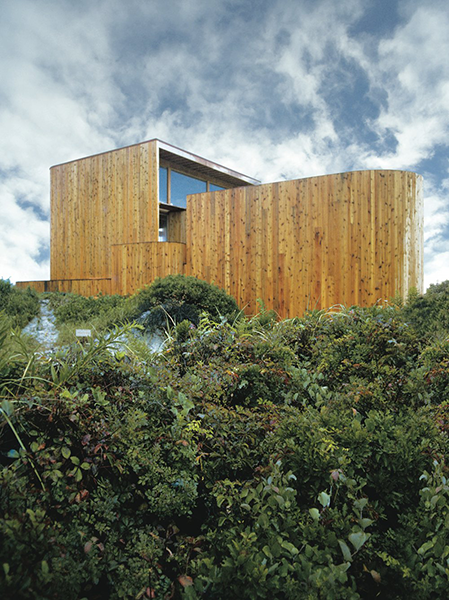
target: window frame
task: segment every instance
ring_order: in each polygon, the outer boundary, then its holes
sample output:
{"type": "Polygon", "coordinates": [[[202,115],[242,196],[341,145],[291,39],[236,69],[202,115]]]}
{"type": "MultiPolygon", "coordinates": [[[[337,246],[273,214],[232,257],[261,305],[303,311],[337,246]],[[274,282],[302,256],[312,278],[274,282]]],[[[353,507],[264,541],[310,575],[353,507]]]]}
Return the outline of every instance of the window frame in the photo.
{"type": "Polygon", "coordinates": [[[158,241],[161,242],[167,242],[168,240],[168,211],[164,210],[159,210],[159,226],[158,241]],[[161,220],[164,219],[165,221],[165,226],[161,228],[161,220]],[[165,240],[160,238],[165,237],[165,240]],[[162,231],[163,235],[161,237],[161,233],[162,231]]]}
{"type": "Polygon", "coordinates": [[[165,204],[179,208],[182,210],[187,210],[184,208],[171,203],[171,172],[174,171],[180,174],[206,183],[206,193],[211,192],[222,191],[230,188],[223,185],[223,182],[218,178],[211,178],[205,179],[186,169],[179,168],[176,164],[174,168],[168,161],[160,160],[158,172],[158,189],[159,203],[165,204]],[[160,181],[160,169],[163,168],[167,170],[167,197],[164,202],[161,200],[160,193],[161,188],[160,181]],[[210,188],[211,184],[222,189],[220,190],[211,190],[210,188]]]}

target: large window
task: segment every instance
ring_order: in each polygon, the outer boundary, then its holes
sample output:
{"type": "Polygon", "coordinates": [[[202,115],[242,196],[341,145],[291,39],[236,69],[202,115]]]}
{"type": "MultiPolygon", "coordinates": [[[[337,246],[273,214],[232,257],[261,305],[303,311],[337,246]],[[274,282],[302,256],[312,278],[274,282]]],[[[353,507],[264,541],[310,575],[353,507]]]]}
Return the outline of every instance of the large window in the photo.
{"type": "Polygon", "coordinates": [[[188,194],[207,192],[207,182],[172,170],[171,172],[170,187],[170,203],[179,207],[186,208],[186,198],[188,194]]]}
{"type": "Polygon", "coordinates": [[[225,188],[208,181],[191,176],[166,167],[161,166],[159,170],[159,201],[165,204],[170,204],[182,208],[186,208],[186,201],[187,195],[209,191],[217,191],[225,189],[225,188]]]}

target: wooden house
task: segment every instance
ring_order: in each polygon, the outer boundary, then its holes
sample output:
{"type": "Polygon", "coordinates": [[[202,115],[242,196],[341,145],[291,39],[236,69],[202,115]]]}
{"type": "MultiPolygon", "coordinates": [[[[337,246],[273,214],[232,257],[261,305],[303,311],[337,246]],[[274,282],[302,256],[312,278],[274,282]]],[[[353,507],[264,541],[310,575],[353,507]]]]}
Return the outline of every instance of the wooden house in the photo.
{"type": "Polygon", "coordinates": [[[112,294],[131,294],[158,277],[180,272],[211,282],[228,291],[249,314],[256,313],[258,298],[285,318],[301,314],[307,308],[325,308],[337,304],[371,305],[399,294],[404,297],[412,286],[422,292],[423,278],[423,216],[422,177],[412,172],[383,170],[358,171],[265,184],[158,140],[153,140],[54,166],[51,171],[51,281],[17,282],[20,287],[30,285],[40,291],[72,291],[83,295],[112,294]]]}

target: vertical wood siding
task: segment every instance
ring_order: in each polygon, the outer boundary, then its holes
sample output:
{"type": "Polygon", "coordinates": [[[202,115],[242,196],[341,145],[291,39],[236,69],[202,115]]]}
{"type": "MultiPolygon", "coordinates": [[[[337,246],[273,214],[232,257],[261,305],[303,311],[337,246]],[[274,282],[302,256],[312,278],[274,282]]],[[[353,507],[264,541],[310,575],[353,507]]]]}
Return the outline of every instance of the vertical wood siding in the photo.
{"type": "Polygon", "coordinates": [[[150,243],[136,243],[112,245],[112,257],[113,273],[111,289],[113,294],[131,294],[151,283],[157,277],[163,277],[170,274],[184,273],[185,253],[185,244],[172,242],[154,242],[150,243]]]}
{"type": "Polygon", "coordinates": [[[406,295],[411,286],[423,291],[423,213],[422,178],[414,173],[399,171],[361,171],[189,195],[186,212],[173,212],[168,215],[168,242],[158,243],[159,215],[157,181],[159,163],[157,141],[144,143],[53,167],[51,171],[51,282],[21,282],[20,288],[30,284],[38,289],[72,291],[85,295],[104,293],[130,294],[158,277],[173,273],[185,273],[216,284],[232,294],[249,314],[257,312],[257,298],[286,318],[301,314],[305,309],[322,308],[338,304],[369,305],[397,294],[406,295]]]}
{"type": "Polygon", "coordinates": [[[111,245],[116,244],[158,241],[158,199],[157,195],[158,155],[156,142],[145,142],[140,144],[56,166],[51,169],[51,280],[102,278],[111,278],[111,245]]]}
{"type": "Polygon", "coordinates": [[[71,280],[30,281],[17,282],[16,286],[21,289],[25,289],[29,286],[39,292],[60,292],[73,293],[85,296],[96,296],[100,294],[111,294],[111,279],[73,279],[71,280]]]}
{"type": "Polygon", "coordinates": [[[351,304],[371,305],[382,299],[388,299],[397,294],[406,295],[411,286],[422,290],[423,281],[422,262],[423,243],[422,232],[422,178],[414,173],[399,171],[365,171],[324,176],[195,195],[188,198],[187,218],[186,273],[216,284],[235,296],[240,305],[250,314],[257,311],[256,301],[260,298],[268,308],[274,308],[283,318],[299,315],[306,309],[330,307],[335,304],[351,304]]]}
{"type": "Polygon", "coordinates": [[[177,242],[186,243],[186,211],[177,211],[168,213],[167,217],[167,241],[172,242],[177,242]]]}

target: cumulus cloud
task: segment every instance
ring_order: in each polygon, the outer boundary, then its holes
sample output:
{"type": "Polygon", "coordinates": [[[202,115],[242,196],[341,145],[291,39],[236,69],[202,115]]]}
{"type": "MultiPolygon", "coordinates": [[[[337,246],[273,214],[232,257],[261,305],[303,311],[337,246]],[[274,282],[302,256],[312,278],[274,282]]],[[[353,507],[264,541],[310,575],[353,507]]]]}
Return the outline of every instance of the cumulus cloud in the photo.
{"type": "Polygon", "coordinates": [[[448,11],[444,3],[432,0],[424,5],[414,0],[380,2],[376,12],[362,0],[301,0],[297,2],[232,0],[212,3],[208,0],[173,0],[169,3],[110,0],[87,1],[3,0],[0,37],[4,52],[0,56],[0,132],[0,201],[6,220],[0,221],[0,275],[21,279],[47,277],[49,187],[48,167],[53,164],[156,137],[267,182],[361,168],[392,168],[430,171],[426,193],[426,276],[443,278],[445,265],[439,258],[447,247],[447,170],[433,169],[427,161],[446,150],[449,119],[448,11]]]}
{"type": "Polygon", "coordinates": [[[104,68],[103,59],[107,49],[104,32],[92,29],[88,21],[88,14],[82,13],[72,20],[73,10],[68,5],[24,0],[20,3],[7,0],[3,5],[0,33],[3,51],[0,60],[1,91],[0,128],[0,208],[2,215],[0,222],[0,276],[15,279],[36,279],[49,277],[48,249],[49,245],[49,167],[53,164],[107,148],[114,144],[113,137],[108,134],[107,119],[110,112],[108,75],[102,75],[104,68]]]}
{"type": "Polygon", "coordinates": [[[387,97],[379,116],[371,125],[383,136],[391,133],[396,140],[397,145],[393,152],[375,155],[370,154],[365,158],[383,168],[408,168],[418,166],[420,161],[428,157],[435,145],[446,142],[449,128],[449,64],[446,59],[449,52],[449,41],[447,34],[449,23],[449,12],[446,5],[444,8],[429,3],[418,7],[407,22],[397,28],[391,38],[380,41],[378,49],[379,65],[373,70],[375,83],[386,91],[387,97]]]}
{"type": "Polygon", "coordinates": [[[49,270],[49,264],[48,257],[42,260],[42,254],[49,236],[50,230],[48,221],[39,218],[29,206],[23,208],[18,205],[17,198],[23,198],[23,182],[17,179],[4,183],[0,183],[0,220],[2,232],[0,239],[0,253],[2,264],[2,277],[6,279],[12,278],[14,281],[14,275],[18,272],[22,274],[24,279],[37,279],[46,277],[49,270]]]}

